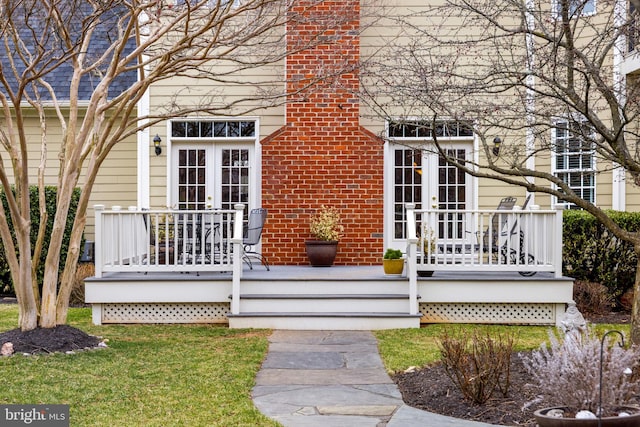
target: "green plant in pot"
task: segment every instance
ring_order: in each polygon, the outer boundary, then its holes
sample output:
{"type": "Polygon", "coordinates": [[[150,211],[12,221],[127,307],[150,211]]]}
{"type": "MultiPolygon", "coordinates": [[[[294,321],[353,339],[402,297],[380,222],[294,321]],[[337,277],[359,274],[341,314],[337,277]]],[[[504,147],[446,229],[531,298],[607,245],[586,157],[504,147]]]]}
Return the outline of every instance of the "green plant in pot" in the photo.
{"type": "Polygon", "coordinates": [[[593,330],[582,331],[569,331],[562,340],[550,332],[550,348],[544,345],[530,356],[523,359],[525,366],[531,377],[531,384],[540,394],[537,404],[545,407],[536,411],[534,415],[539,427],[625,427],[640,426],[640,409],[637,405],[640,392],[640,347],[623,348],[623,341],[615,342],[609,334],[615,332],[623,336],[619,331],[609,331],[600,339],[593,330]]]}
{"type": "Polygon", "coordinates": [[[401,275],[403,271],[405,261],[403,257],[402,251],[398,249],[388,248],[383,256],[383,265],[384,273],[388,275],[401,275]]]}
{"type": "Polygon", "coordinates": [[[311,265],[315,267],[324,267],[333,265],[337,252],[338,243],[344,231],[339,211],[335,208],[331,207],[327,207],[323,205],[311,218],[310,223],[310,232],[313,238],[305,242],[307,256],[311,265]]]}
{"type": "Polygon", "coordinates": [[[418,276],[423,277],[429,277],[433,275],[433,270],[427,270],[424,268],[420,268],[420,264],[436,264],[436,258],[435,256],[437,248],[436,244],[437,242],[436,232],[432,228],[425,227],[422,231],[421,235],[418,236],[417,251],[418,249],[418,263],[419,267],[418,272],[418,276]]]}
{"type": "MultiPolygon", "coordinates": [[[[170,213],[157,214],[152,232],[157,234],[157,242],[152,242],[155,248],[158,252],[157,263],[160,265],[170,264],[170,265],[175,263],[175,254],[174,241],[175,231],[174,216],[170,213]]],[[[153,258],[155,264],[155,255],[153,258]]]]}

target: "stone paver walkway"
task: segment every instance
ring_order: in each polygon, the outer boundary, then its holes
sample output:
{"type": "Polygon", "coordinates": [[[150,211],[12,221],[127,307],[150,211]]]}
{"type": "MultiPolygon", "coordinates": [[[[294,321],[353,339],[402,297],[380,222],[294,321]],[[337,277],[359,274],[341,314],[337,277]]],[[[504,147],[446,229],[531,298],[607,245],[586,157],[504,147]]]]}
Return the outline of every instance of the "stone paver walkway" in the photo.
{"type": "Polygon", "coordinates": [[[253,390],[253,401],[257,408],[264,414],[276,420],[287,427],[384,427],[489,427],[490,425],[441,416],[404,405],[399,390],[387,374],[380,358],[375,337],[368,331],[292,331],[276,330],[270,338],[269,353],[256,379],[256,385],[253,390]]]}

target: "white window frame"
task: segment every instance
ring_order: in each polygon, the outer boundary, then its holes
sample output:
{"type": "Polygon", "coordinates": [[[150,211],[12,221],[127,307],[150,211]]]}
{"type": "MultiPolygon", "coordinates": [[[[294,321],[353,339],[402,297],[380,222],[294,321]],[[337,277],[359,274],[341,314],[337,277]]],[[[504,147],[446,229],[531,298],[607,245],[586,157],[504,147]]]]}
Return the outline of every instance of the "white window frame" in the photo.
{"type": "MultiPolygon", "coordinates": [[[[591,150],[584,150],[581,143],[581,150],[572,152],[567,151],[561,154],[556,150],[558,139],[558,128],[561,123],[565,123],[567,135],[564,139],[568,141],[573,137],[569,128],[569,123],[578,121],[586,124],[586,119],[574,118],[557,118],[553,120],[553,126],[551,131],[552,151],[552,174],[557,177],[561,173],[593,174],[593,179],[590,187],[593,200],[589,201],[595,204],[597,199],[597,167],[595,146],[592,146],[591,150]],[[567,167],[562,169],[557,168],[558,157],[561,155],[564,156],[575,155],[579,156],[581,166],[583,162],[582,156],[589,153],[591,157],[591,167],[586,167],[572,168],[568,167],[569,160],[566,160],[567,167]]],[[[558,207],[571,208],[576,205],[562,201],[559,201],[557,197],[553,197],[554,206],[558,207]]],[[[588,188],[583,185],[578,188],[588,188]]],[[[569,181],[569,186],[573,189],[569,181]]]]}

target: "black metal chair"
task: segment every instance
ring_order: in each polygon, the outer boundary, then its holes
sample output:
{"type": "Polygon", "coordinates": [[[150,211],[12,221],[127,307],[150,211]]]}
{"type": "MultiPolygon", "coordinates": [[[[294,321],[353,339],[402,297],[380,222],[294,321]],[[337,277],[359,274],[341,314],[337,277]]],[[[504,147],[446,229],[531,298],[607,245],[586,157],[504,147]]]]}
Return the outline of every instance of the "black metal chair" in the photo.
{"type": "Polygon", "coordinates": [[[242,259],[252,270],[253,266],[251,258],[259,259],[261,263],[265,266],[268,271],[270,270],[269,264],[264,256],[255,250],[260,241],[262,232],[267,215],[267,209],[261,208],[251,209],[249,217],[248,223],[244,231],[243,242],[243,252],[242,259]]]}

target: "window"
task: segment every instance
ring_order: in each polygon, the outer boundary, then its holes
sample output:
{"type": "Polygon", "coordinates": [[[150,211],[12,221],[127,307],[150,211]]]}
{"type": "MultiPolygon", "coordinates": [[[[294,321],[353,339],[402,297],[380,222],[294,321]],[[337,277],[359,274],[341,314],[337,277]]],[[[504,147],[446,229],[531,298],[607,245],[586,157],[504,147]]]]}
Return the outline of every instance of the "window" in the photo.
{"type": "MultiPolygon", "coordinates": [[[[595,15],[596,9],[595,0],[569,0],[569,17],[580,16],[588,16],[595,15]]],[[[562,0],[553,0],[553,6],[554,14],[556,18],[560,18],[561,14],[562,0]]]]}
{"type": "MultiPolygon", "coordinates": [[[[388,129],[388,136],[392,138],[399,138],[406,139],[411,138],[428,139],[432,139],[432,132],[433,122],[429,121],[414,121],[399,121],[390,123],[388,129]]],[[[471,125],[465,122],[455,121],[449,121],[445,122],[436,122],[435,127],[435,131],[436,137],[457,138],[468,138],[473,136],[473,130],[471,125]]]]}
{"type": "Polygon", "coordinates": [[[553,162],[554,174],[567,184],[579,197],[595,204],[595,152],[591,128],[583,121],[561,120],[554,123],[553,134],[554,160],[553,162]]]}

